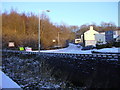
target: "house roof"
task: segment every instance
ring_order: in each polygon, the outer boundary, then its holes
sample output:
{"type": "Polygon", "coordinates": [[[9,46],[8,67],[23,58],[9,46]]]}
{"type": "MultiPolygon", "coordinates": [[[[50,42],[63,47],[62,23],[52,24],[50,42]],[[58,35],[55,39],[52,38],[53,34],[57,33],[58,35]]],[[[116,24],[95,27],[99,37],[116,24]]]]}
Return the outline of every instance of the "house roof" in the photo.
{"type": "Polygon", "coordinates": [[[93,31],[97,33],[100,33],[92,28],[94,27],[92,26],[89,27],[91,28],[84,33],[87,33],[93,31]]]}
{"type": "MultiPolygon", "coordinates": [[[[90,30],[93,30],[99,32],[99,33],[103,33],[107,31],[110,31],[108,30],[104,30],[101,28],[97,29],[99,30],[94,30],[94,26],[90,26],[89,28],[91,29],[86,29],[85,33],[86,32],[90,30]]],[[[84,33],[82,31],[78,30],[76,33],[76,35],[82,35],[84,33]]],[[[118,31],[120,36],[120,27],[111,31],[118,31]]]]}

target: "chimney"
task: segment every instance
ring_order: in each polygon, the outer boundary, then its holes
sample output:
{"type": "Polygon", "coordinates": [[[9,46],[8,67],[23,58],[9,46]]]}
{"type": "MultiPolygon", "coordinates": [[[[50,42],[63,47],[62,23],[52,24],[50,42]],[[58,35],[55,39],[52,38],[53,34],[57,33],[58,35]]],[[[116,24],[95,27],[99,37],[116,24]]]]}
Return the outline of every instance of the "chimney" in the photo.
{"type": "Polygon", "coordinates": [[[93,30],[93,26],[90,26],[90,30],[93,30]]]}

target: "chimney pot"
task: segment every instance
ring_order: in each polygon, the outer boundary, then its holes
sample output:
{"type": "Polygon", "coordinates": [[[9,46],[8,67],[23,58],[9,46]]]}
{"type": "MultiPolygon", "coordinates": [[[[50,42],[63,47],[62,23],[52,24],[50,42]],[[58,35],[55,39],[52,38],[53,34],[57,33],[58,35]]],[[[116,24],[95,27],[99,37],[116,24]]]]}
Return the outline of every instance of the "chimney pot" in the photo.
{"type": "Polygon", "coordinates": [[[93,30],[93,26],[90,26],[90,30],[93,30]]]}

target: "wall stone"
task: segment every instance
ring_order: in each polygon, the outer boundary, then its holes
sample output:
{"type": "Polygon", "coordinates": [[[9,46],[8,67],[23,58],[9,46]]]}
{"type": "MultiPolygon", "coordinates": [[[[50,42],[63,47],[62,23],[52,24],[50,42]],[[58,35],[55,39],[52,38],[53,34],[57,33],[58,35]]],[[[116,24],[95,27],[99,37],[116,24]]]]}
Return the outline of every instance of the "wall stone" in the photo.
{"type": "Polygon", "coordinates": [[[30,81],[30,78],[33,82],[37,82],[41,81],[41,77],[43,81],[48,81],[53,83],[54,84],[58,83],[59,81],[60,88],[68,87],[72,87],[91,88],[120,88],[120,84],[119,86],[120,80],[120,64],[118,61],[110,60],[101,60],[97,58],[96,60],[95,60],[91,58],[81,59],[82,57],[81,58],[66,56],[68,55],[62,55],[46,53],[47,54],[42,53],[38,54],[21,53],[9,52],[3,52],[2,57],[3,71],[9,75],[11,77],[17,82],[20,83],[22,82],[22,86],[23,85],[30,83],[27,87],[31,87],[29,86],[32,85],[35,87],[37,86],[39,87],[38,83],[31,84],[30,81]],[[66,84],[62,86],[61,84],[60,86],[60,82],[66,82],[66,84]],[[53,80],[50,80],[51,76],[53,80]],[[23,84],[22,80],[23,81],[25,82],[23,84]]]}

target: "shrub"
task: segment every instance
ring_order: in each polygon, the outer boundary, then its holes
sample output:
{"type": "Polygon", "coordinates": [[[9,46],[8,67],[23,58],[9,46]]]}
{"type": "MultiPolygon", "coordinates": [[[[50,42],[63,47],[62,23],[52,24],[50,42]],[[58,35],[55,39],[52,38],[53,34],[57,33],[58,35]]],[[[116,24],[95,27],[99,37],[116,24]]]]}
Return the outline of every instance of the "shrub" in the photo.
{"type": "Polygon", "coordinates": [[[108,48],[116,47],[120,47],[120,42],[113,42],[109,43],[100,45],[96,44],[96,47],[97,49],[108,48]]]}
{"type": "Polygon", "coordinates": [[[97,43],[96,48],[99,49],[106,48],[108,46],[106,44],[98,45],[97,43]]]}
{"type": "Polygon", "coordinates": [[[114,46],[116,47],[120,47],[120,42],[114,42],[114,46]]]}

